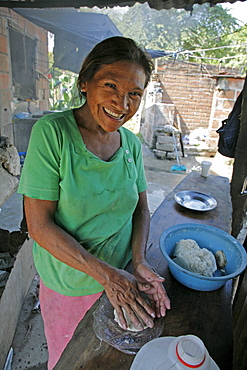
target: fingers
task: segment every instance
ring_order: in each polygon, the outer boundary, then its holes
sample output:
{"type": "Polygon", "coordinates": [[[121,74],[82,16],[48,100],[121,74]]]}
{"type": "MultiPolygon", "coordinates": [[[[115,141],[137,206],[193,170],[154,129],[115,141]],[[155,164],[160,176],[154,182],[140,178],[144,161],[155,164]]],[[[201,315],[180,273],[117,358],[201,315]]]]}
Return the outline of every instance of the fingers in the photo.
{"type": "MultiPolygon", "coordinates": [[[[154,325],[152,318],[148,315],[143,307],[136,304],[134,309],[130,306],[129,305],[125,305],[124,307],[119,306],[115,308],[118,319],[119,322],[121,327],[126,330],[130,323],[131,322],[138,330],[142,331],[146,326],[152,328],[154,325]]],[[[153,312],[153,313],[155,317],[154,310],[153,312]]]]}
{"type": "Polygon", "coordinates": [[[143,329],[143,323],[148,327],[152,328],[154,325],[153,319],[156,317],[155,311],[145,299],[138,293],[136,296],[134,301],[130,302],[129,302],[127,306],[123,306],[129,318],[133,323],[133,324],[139,328],[143,329]]]}
{"type": "Polygon", "coordinates": [[[149,266],[140,267],[138,274],[137,279],[125,271],[118,270],[114,278],[109,280],[109,284],[105,288],[106,293],[119,318],[120,325],[125,329],[127,328],[127,322],[122,310],[123,307],[131,322],[140,329],[143,329],[142,320],[148,327],[152,328],[154,325],[153,319],[156,317],[160,317],[165,316],[166,310],[170,308],[170,302],[163,285],[164,278],[160,276],[154,271],[150,270],[149,266]],[[140,295],[140,291],[144,291],[148,297],[151,303],[150,304],[140,295]]]}
{"type": "Polygon", "coordinates": [[[164,287],[161,283],[154,282],[148,284],[138,283],[138,286],[140,290],[144,291],[147,295],[150,301],[153,301],[155,304],[155,308],[156,316],[158,317],[162,317],[166,315],[166,310],[171,308],[170,307],[170,301],[164,287]]]}
{"type": "MultiPolygon", "coordinates": [[[[143,317],[138,313],[141,312],[141,314],[146,314],[146,312],[149,316],[148,317],[149,320],[151,315],[152,318],[154,318],[156,317],[155,312],[148,302],[139,295],[137,298],[137,301],[140,307],[140,308],[137,306],[138,311],[137,312],[139,316],[143,319],[143,317]]],[[[150,328],[150,325],[148,323],[147,324],[150,328]]],[[[145,319],[144,321],[146,322],[145,319]]]]}
{"type": "Polygon", "coordinates": [[[160,285],[157,293],[156,308],[156,313],[158,317],[164,317],[166,314],[166,310],[169,309],[170,309],[170,300],[163,286],[163,284],[161,287],[160,285]]]}
{"type": "Polygon", "coordinates": [[[139,318],[150,328],[154,326],[153,319],[155,316],[155,310],[141,297],[138,289],[137,280],[131,275],[124,273],[121,276],[121,282],[119,279],[117,283],[114,279],[108,286],[105,286],[105,290],[108,297],[112,305],[115,309],[118,315],[120,324],[124,328],[126,328],[127,323],[121,308],[124,308],[132,323],[141,329],[144,329],[139,318]]]}
{"type": "Polygon", "coordinates": [[[155,281],[160,282],[164,282],[165,279],[158,274],[147,262],[142,262],[144,263],[139,263],[134,270],[134,274],[138,279],[139,281],[146,282],[151,282],[155,281]]]}
{"type": "Polygon", "coordinates": [[[165,278],[160,276],[155,272],[151,272],[151,274],[150,275],[146,277],[146,280],[151,282],[153,281],[160,282],[164,282],[165,280],[165,278]]]}
{"type": "MultiPolygon", "coordinates": [[[[144,328],[143,322],[147,327],[152,328],[154,325],[153,319],[148,315],[145,308],[144,307],[137,304],[136,306],[130,309],[127,313],[132,323],[133,321],[134,325],[141,329],[145,329],[144,328]]],[[[154,311],[152,309],[152,313],[155,315],[154,311]]]]}
{"type": "Polygon", "coordinates": [[[150,300],[152,300],[155,304],[155,311],[157,317],[162,317],[166,315],[166,310],[170,308],[170,301],[168,297],[164,287],[162,283],[166,280],[158,274],[148,263],[139,263],[135,270],[135,274],[138,280],[138,286],[139,290],[145,292],[150,300]]]}

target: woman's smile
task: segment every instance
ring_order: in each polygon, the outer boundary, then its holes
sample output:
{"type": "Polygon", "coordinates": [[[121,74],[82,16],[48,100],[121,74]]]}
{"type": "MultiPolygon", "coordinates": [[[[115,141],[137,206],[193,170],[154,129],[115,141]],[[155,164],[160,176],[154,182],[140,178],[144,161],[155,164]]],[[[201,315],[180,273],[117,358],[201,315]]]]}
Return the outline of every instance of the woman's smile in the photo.
{"type": "Polygon", "coordinates": [[[114,119],[119,120],[123,118],[124,116],[124,114],[119,114],[115,113],[108,109],[104,107],[103,108],[103,109],[108,116],[114,119]]]}

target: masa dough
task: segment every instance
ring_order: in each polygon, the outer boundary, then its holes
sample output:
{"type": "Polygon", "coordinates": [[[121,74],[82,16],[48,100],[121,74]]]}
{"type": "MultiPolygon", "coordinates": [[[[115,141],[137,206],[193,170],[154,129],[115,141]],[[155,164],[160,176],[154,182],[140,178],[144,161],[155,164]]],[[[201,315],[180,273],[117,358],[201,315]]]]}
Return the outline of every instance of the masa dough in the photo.
{"type": "Polygon", "coordinates": [[[196,241],[191,239],[182,239],[178,242],[177,242],[174,254],[174,262],[175,262],[182,267],[192,272],[205,276],[211,277],[217,269],[216,261],[214,256],[212,252],[204,248],[200,248],[196,241]]]}
{"type": "MultiPolygon", "coordinates": [[[[132,322],[127,314],[125,309],[123,307],[122,310],[127,323],[127,330],[131,331],[136,332],[142,331],[143,329],[141,329],[133,324],[133,322],[132,322]]],[[[120,323],[119,318],[117,314],[115,308],[114,310],[114,319],[118,324],[122,329],[122,327],[120,323]]],[[[148,327],[140,317],[136,315],[141,323],[144,329],[145,329],[148,327]]]]}

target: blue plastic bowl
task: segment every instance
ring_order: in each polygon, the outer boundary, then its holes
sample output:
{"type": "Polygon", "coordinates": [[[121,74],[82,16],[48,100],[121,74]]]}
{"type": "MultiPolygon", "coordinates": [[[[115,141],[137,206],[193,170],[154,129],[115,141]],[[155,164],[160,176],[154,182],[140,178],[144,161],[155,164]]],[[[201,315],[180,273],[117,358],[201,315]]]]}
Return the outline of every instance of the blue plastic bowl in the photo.
{"type": "Polygon", "coordinates": [[[247,258],[246,252],[242,245],[233,237],[227,233],[217,228],[211,226],[193,223],[184,224],[180,224],[169,228],[163,232],[160,238],[160,248],[168,263],[171,274],[182,284],[192,289],[200,291],[212,291],[220,288],[229,280],[239,275],[246,268],[247,258]],[[221,270],[216,271],[213,277],[209,277],[196,274],[185,269],[173,261],[173,257],[176,244],[180,239],[194,239],[201,248],[206,248],[214,254],[218,250],[224,251],[227,259],[227,264],[224,269],[225,273],[223,274],[221,270]]]}

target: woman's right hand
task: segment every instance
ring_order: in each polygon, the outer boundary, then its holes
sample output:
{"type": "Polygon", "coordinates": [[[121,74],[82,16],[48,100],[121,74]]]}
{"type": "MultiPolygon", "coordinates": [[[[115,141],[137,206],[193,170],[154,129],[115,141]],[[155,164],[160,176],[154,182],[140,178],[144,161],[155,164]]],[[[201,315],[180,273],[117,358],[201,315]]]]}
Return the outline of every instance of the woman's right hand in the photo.
{"type": "Polygon", "coordinates": [[[108,297],[119,318],[120,323],[123,328],[127,330],[127,325],[122,309],[123,307],[133,324],[140,328],[140,331],[143,327],[137,316],[138,315],[145,323],[148,327],[152,328],[154,325],[153,320],[155,317],[155,312],[153,309],[145,300],[140,294],[138,287],[138,283],[136,278],[131,274],[124,270],[116,269],[113,268],[113,276],[109,277],[108,283],[104,285],[105,290],[108,297]]]}

